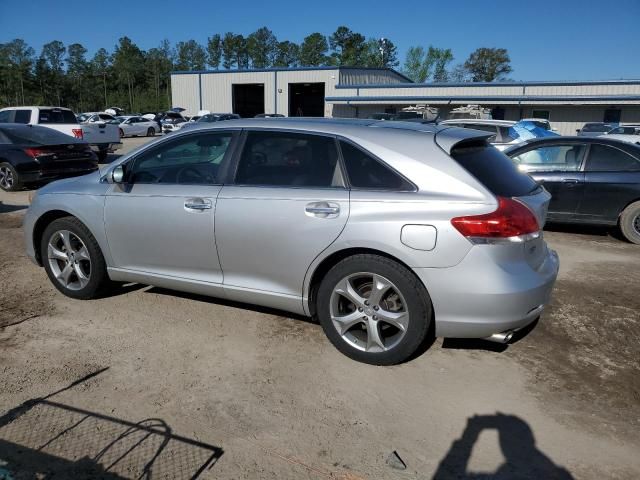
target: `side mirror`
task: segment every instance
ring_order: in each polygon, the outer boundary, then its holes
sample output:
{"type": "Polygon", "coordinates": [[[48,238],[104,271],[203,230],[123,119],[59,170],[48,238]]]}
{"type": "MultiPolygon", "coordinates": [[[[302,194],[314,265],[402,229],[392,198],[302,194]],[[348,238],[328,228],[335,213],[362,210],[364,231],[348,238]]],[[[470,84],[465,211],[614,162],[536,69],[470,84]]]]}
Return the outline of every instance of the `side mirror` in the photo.
{"type": "Polygon", "coordinates": [[[125,173],[124,168],[122,165],[117,165],[111,172],[108,179],[110,180],[109,183],[114,183],[118,184],[124,182],[125,173]]]}

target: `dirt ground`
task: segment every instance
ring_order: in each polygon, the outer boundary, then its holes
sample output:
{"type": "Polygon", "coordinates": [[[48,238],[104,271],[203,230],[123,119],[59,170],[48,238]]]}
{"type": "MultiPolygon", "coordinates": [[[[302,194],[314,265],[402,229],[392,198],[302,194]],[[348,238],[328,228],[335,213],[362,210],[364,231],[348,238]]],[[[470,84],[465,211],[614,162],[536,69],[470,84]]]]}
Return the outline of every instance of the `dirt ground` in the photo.
{"type": "MultiPolygon", "coordinates": [[[[32,264],[24,254],[21,223],[28,201],[28,191],[12,194],[0,193],[0,479],[81,478],[352,479],[516,479],[640,479],[640,295],[640,249],[601,231],[556,229],[545,232],[548,243],[560,253],[561,269],[552,304],[534,328],[507,348],[479,341],[437,339],[423,355],[401,366],[380,367],[358,364],[341,355],[330,345],[317,324],[285,313],[137,285],[124,287],[109,298],[84,302],[65,298],[50,284],[43,270],[32,264]]],[[[127,148],[142,141],[126,139],[127,148]]]]}

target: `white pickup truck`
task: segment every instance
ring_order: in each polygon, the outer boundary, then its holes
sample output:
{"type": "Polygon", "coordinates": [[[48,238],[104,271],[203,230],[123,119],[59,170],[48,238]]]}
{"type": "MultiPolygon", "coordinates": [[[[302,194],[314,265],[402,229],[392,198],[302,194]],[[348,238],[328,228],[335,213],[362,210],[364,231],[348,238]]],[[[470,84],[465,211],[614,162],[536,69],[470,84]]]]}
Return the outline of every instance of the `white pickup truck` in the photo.
{"type": "Polygon", "coordinates": [[[57,130],[63,133],[82,140],[90,144],[93,150],[97,152],[99,160],[103,162],[106,158],[108,153],[113,152],[122,147],[118,125],[102,123],[79,124],[73,111],[69,109],[60,107],[47,107],[21,106],[0,109],[0,123],[17,123],[39,125],[57,130]]]}

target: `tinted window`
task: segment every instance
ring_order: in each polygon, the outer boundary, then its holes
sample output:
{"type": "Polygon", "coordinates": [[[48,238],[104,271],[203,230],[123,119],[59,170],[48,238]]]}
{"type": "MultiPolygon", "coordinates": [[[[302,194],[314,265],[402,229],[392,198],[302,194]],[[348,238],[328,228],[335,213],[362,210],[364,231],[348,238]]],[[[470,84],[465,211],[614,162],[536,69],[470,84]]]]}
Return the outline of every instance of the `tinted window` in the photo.
{"type": "Polygon", "coordinates": [[[10,116],[11,118],[12,111],[8,110],[6,111],[4,111],[0,112],[0,123],[6,123],[10,121],[10,116]]]}
{"type": "Polygon", "coordinates": [[[72,112],[68,110],[54,109],[41,109],[39,112],[39,124],[77,124],[77,120],[75,116],[72,112]]]}
{"type": "Polygon", "coordinates": [[[523,196],[529,194],[538,188],[538,184],[528,175],[520,171],[511,159],[496,149],[484,143],[475,143],[454,148],[451,153],[452,157],[495,195],[509,197],[523,196]]]}
{"type": "Polygon", "coordinates": [[[52,145],[76,143],[84,143],[70,136],[49,128],[33,126],[34,127],[12,126],[2,126],[2,131],[12,143],[24,145],[52,145]]]}
{"type": "Polygon", "coordinates": [[[349,143],[341,141],[340,144],[343,158],[351,187],[363,189],[372,189],[410,191],[415,188],[397,173],[362,150],[349,143]]]}
{"type": "Polygon", "coordinates": [[[142,154],[136,158],[132,167],[127,173],[128,182],[136,183],[189,184],[218,184],[218,171],[232,138],[232,133],[226,132],[192,135],[162,144],[142,154]]]}
{"type": "Polygon", "coordinates": [[[587,132],[607,132],[612,129],[612,125],[596,124],[585,124],[582,130],[582,131],[587,132]]]}
{"type": "Polygon", "coordinates": [[[545,146],[524,152],[511,158],[525,171],[579,171],[586,148],[584,144],[570,145],[559,145],[545,146]]]}
{"type": "Polygon", "coordinates": [[[304,134],[277,132],[249,132],[241,156],[235,183],[249,185],[286,186],[327,187],[340,185],[334,179],[338,157],[334,138],[304,134]]]}
{"type": "Polygon", "coordinates": [[[631,170],[635,171],[640,170],[640,163],[632,156],[616,148],[592,143],[586,170],[591,171],[627,171],[631,170]]]}
{"type": "Polygon", "coordinates": [[[16,110],[15,113],[14,122],[17,123],[27,124],[30,122],[31,116],[31,111],[29,110],[16,110]]]}

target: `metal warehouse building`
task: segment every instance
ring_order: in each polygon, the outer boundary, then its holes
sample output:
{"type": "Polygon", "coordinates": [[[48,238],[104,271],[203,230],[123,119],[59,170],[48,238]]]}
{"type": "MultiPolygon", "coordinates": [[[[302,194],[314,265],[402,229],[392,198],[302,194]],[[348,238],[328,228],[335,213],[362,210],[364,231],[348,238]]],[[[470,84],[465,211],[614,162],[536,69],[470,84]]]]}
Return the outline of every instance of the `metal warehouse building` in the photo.
{"type": "Polygon", "coordinates": [[[251,117],[261,113],[274,113],[292,116],[355,117],[365,118],[374,113],[394,113],[410,105],[428,105],[439,108],[441,117],[445,118],[450,109],[464,105],[475,104],[491,109],[493,118],[511,120],[534,117],[549,119],[553,127],[563,134],[572,134],[586,122],[607,122],[640,123],[640,80],[549,82],[444,83],[417,84],[392,69],[378,69],[335,67],[218,71],[172,72],[172,105],[186,108],[186,115],[194,115],[200,110],[237,113],[244,117],[251,117]]]}

